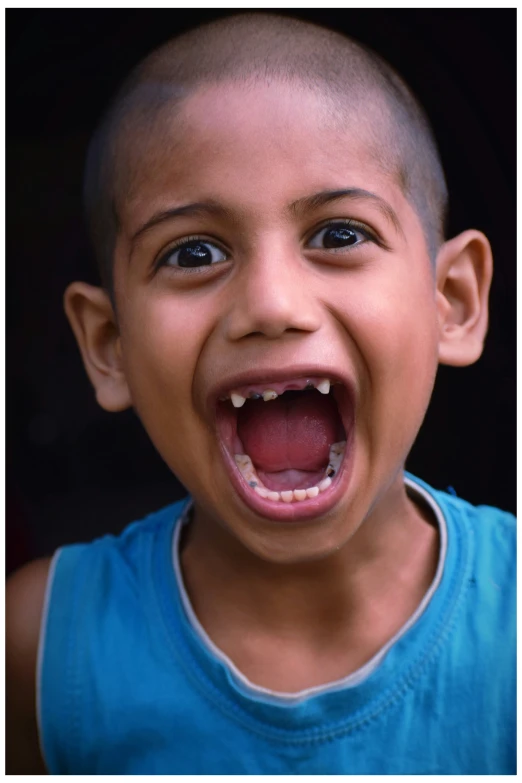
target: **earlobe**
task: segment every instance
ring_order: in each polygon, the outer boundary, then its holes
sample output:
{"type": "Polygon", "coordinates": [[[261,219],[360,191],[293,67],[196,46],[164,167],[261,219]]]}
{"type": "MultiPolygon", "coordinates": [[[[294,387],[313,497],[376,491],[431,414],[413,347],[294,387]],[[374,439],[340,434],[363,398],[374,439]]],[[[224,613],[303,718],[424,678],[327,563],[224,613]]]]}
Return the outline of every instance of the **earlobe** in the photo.
{"type": "Polygon", "coordinates": [[[75,282],[67,287],[64,297],[64,306],[66,314],[78,343],[86,371],[95,390],[97,400],[101,407],[109,411],[121,411],[131,406],[132,402],[124,371],[119,332],[114,312],[109,296],[103,289],[80,282],[75,282]]]}
{"type": "Polygon", "coordinates": [[[488,300],[493,268],[491,248],[485,235],[475,230],[468,230],[445,243],[438,254],[436,274],[437,280],[437,302],[439,314],[439,363],[456,366],[465,366],[474,363],[481,356],[488,325],[488,300]]]}

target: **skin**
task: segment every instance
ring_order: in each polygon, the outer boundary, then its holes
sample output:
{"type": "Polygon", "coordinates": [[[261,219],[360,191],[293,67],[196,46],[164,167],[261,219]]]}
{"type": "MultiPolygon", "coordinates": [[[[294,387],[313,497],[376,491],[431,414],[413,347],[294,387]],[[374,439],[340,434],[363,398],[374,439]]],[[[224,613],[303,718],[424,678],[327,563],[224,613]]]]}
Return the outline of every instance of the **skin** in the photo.
{"type": "MultiPolygon", "coordinates": [[[[127,199],[120,204],[121,230],[116,247],[114,272],[117,319],[105,291],[76,282],[66,292],[65,305],[99,403],[109,411],[134,405],[158,451],[195,499],[195,515],[181,550],[183,574],[196,614],[213,641],[257,684],[282,691],[295,691],[345,676],[370,658],[412,614],[432,580],[437,563],[438,535],[428,512],[411,501],[403,488],[403,465],[426,412],[438,363],[469,365],[480,356],[487,327],[487,301],[492,265],[489,243],[479,231],[467,231],[441,246],[434,274],[420,220],[392,174],[384,170],[359,118],[340,129],[331,123],[318,94],[275,83],[248,88],[223,85],[195,92],[185,103],[180,120],[162,130],[162,147],[139,161],[127,199]],[[251,511],[231,488],[205,402],[209,387],[239,370],[281,368],[317,363],[342,369],[354,381],[356,410],[354,468],[346,494],[330,512],[307,523],[275,524],[251,511]],[[226,250],[223,261],[194,273],[154,263],[175,241],[196,235],[226,250]],[[379,242],[358,233],[358,244],[338,252],[315,246],[313,239],[326,222],[353,219],[379,242]],[[289,209],[290,204],[314,194],[350,187],[371,191],[394,211],[395,223],[378,207],[376,199],[342,199],[317,208],[289,209]],[[131,239],[156,212],[211,199],[228,211],[179,217],[160,223],[131,239]]],[[[18,676],[18,686],[33,690],[27,674],[18,676]]],[[[28,600],[33,603],[46,581],[41,579],[28,600]]],[[[15,735],[28,736],[15,718],[15,735]]],[[[31,565],[23,578],[31,582],[31,565]]]]}

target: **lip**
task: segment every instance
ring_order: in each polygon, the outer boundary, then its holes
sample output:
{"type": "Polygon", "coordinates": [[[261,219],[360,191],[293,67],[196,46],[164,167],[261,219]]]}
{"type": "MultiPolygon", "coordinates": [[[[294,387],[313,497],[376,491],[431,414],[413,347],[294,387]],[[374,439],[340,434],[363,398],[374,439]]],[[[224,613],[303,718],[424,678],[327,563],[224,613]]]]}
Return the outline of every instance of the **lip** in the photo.
{"type": "Polygon", "coordinates": [[[355,390],[353,380],[328,367],[307,365],[240,373],[229,377],[209,390],[207,397],[207,405],[212,416],[213,428],[219,444],[227,474],[237,494],[246,507],[267,521],[278,522],[305,522],[326,514],[334,507],[346,492],[351,477],[354,456],[355,408],[355,390]],[[289,503],[274,501],[262,498],[250,488],[234,462],[233,458],[219,434],[217,424],[217,403],[220,397],[232,389],[244,386],[261,384],[265,388],[270,388],[270,383],[280,383],[307,376],[327,378],[334,383],[342,384],[341,388],[336,387],[336,394],[349,398],[351,405],[337,404],[347,438],[345,456],[340,469],[329,488],[315,498],[289,503]],[[347,412],[351,407],[351,415],[347,412]]]}

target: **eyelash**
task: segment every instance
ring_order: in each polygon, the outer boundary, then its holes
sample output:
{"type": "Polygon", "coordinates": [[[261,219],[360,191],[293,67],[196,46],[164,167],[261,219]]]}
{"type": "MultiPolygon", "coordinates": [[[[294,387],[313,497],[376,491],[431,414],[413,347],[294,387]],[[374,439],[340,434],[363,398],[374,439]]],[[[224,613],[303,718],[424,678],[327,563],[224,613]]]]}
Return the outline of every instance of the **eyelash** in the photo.
{"type": "Polygon", "coordinates": [[[312,248],[317,250],[329,251],[334,253],[349,252],[352,247],[357,247],[369,240],[377,244],[381,244],[377,236],[364,225],[350,219],[340,219],[338,220],[331,220],[314,230],[307,240],[308,243],[323,231],[336,228],[341,229],[346,229],[363,235],[364,239],[355,243],[354,245],[350,245],[338,248],[312,248]]]}
{"type": "MultiPolygon", "coordinates": [[[[341,219],[328,222],[314,230],[307,240],[308,245],[315,236],[328,229],[347,229],[362,235],[364,239],[353,244],[336,248],[329,248],[319,247],[310,249],[335,253],[350,252],[352,247],[358,247],[368,241],[373,242],[382,248],[383,244],[376,235],[365,226],[355,221],[347,219],[341,219]]],[[[215,266],[217,262],[191,267],[182,267],[176,264],[167,264],[168,259],[176,252],[194,243],[211,246],[224,254],[226,258],[221,260],[228,260],[228,253],[218,243],[197,235],[184,237],[162,254],[155,265],[156,270],[164,266],[178,269],[184,273],[192,274],[200,272],[210,266],[215,266]]]]}
{"type": "Polygon", "coordinates": [[[191,244],[196,243],[203,245],[208,245],[217,249],[226,256],[228,256],[227,252],[216,242],[197,235],[185,237],[177,242],[161,255],[155,265],[156,270],[164,266],[177,269],[184,273],[193,274],[209,266],[213,266],[216,264],[202,265],[198,267],[182,267],[175,264],[167,264],[168,259],[176,252],[191,244]]]}

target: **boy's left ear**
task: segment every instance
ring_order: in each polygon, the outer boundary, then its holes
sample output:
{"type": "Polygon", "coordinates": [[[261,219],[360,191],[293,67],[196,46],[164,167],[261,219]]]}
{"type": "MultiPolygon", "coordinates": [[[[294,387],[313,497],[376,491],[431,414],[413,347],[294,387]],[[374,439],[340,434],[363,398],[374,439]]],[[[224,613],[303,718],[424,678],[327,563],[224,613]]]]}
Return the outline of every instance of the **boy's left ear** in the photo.
{"type": "Polygon", "coordinates": [[[493,265],[491,248],[489,242],[483,233],[475,230],[468,230],[445,243],[440,250],[436,261],[437,303],[439,318],[439,362],[446,365],[465,366],[474,363],[481,356],[488,325],[488,301],[493,265]]]}

